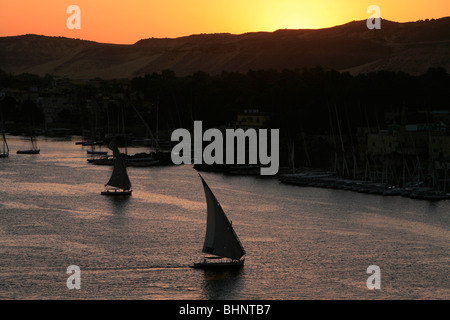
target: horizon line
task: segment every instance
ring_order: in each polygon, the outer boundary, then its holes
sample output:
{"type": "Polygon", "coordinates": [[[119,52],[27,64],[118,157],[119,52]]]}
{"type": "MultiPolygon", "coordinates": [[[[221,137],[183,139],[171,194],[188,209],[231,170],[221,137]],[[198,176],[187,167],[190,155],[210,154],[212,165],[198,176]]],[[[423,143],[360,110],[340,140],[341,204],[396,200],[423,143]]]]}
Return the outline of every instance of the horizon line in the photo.
{"type": "MultiPolygon", "coordinates": [[[[194,33],[189,35],[185,35],[174,37],[156,37],[142,38],[133,43],[121,43],[103,42],[96,40],[85,39],[79,38],[56,35],[50,35],[29,33],[25,34],[11,35],[0,35],[0,38],[16,37],[31,36],[37,36],[53,38],[61,38],[91,42],[102,44],[119,45],[134,45],[141,41],[150,40],[150,39],[159,40],[172,40],[194,36],[209,35],[224,35],[239,36],[248,34],[265,33],[273,33],[279,31],[283,31],[288,30],[292,31],[309,30],[322,30],[334,28],[343,26],[351,23],[360,22],[364,22],[368,20],[366,19],[364,20],[353,20],[342,24],[334,25],[329,27],[317,28],[281,28],[271,31],[266,31],[262,30],[258,31],[251,31],[240,33],[221,32],[209,33],[194,33]]],[[[398,24],[403,24],[423,22],[428,22],[446,19],[450,18],[450,16],[444,16],[439,18],[429,18],[421,19],[414,21],[409,21],[401,22],[385,19],[382,17],[379,18],[382,20],[398,24]]]]}

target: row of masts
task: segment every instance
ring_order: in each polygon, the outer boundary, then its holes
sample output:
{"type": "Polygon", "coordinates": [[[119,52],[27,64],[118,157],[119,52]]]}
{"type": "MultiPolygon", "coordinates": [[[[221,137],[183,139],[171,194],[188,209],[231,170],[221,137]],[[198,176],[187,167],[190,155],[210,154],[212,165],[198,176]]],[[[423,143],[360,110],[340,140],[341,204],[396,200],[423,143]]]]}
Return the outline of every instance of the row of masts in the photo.
{"type": "MultiPolygon", "coordinates": [[[[331,155],[331,164],[328,170],[332,172],[339,178],[359,180],[366,182],[385,184],[391,186],[404,187],[412,183],[425,183],[434,189],[446,192],[449,186],[449,183],[447,170],[448,164],[444,162],[438,165],[438,159],[434,159],[430,160],[428,166],[423,167],[423,159],[420,158],[415,147],[415,153],[408,150],[401,150],[399,154],[392,155],[388,154],[377,156],[371,156],[366,153],[364,160],[358,160],[353,134],[349,134],[350,138],[348,143],[344,143],[343,133],[340,116],[336,105],[332,106],[328,105],[330,135],[333,147],[333,151],[331,155]]],[[[293,173],[298,171],[294,157],[295,153],[295,142],[292,138],[288,143],[288,165],[293,173]]],[[[303,159],[304,167],[311,168],[311,162],[304,132],[301,137],[297,142],[303,141],[304,157],[303,159]]],[[[370,132],[370,125],[366,113],[365,118],[367,128],[370,132]]],[[[405,108],[403,108],[402,115],[402,124],[404,124],[405,114],[405,108]]],[[[379,130],[378,118],[377,121],[377,127],[379,130]]],[[[347,128],[350,130],[350,123],[347,128]]]]}
{"type": "MultiPolygon", "coordinates": [[[[117,139],[117,143],[121,143],[124,150],[125,163],[129,166],[148,167],[158,165],[169,165],[170,152],[164,151],[162,146],[159,140],[158,133],[159,128],[158,121],[159,105],[156,106],[156,136],[153,132],[148,123],[134,105],[130,105],[146,129],[146,138],[142,140],[137,139],[130,142],[140,145],[143,143],[149,147],[150,151],[147,153],[143,153],[132,155],[128,155],[129,136],[126,132],[125,126],[124,107],[123,105],[117,113],[117,120],[114,124],[110,126],[110,119],[114,117],[107,112],[108,133],[116,127],[116,133],[111,133],[107,134],[102,138],[98,135],[97,126],[97,113],[94,113],[94,122],[89,116],[89,120],[91,127],[91,143],[92,149],[87,151],[87,154],[91,156],[87,161],[97,165],[114,165],[114,156],[109,156],[106,151],[95,150],[96,145],[100,145],[109,140],[113,138],[117,139]]],[[[78,144],[88,145],[82,142],[78,144]]],[[[84,132],[83,127],[82,121],[82,132],[84,132]]]]}
{"type": "MultiPolygon", "coordinates": [[[[108,107],[106,110],[106,133],[99,127],[98,112],[94,110],[88,118],[88,120],[90,127],[90,138],[92,142],[100,141],[104,139],[108,140],[114,137],[119,137],[123,138],[125,154],[127,154],[127,138],[130,136],[126,133],[125,124],[124,108],[123,104],[114,116],[114,112],[110,112],[108,107]],[[114,119],[116,115],[118,119],[114,119]]],[[[151,149],[157,152],[161,150],[158,134],[159,130],[159,105],[156,106],[156,134],[154,134],[148,123],[144,118],[136,107],[132,103],[129,105],[141,121],[146,130],[145,141],[151,141],[151,149]]],[[[81,119],[81,133],[85,132],[83,117],[81,119]]]]}

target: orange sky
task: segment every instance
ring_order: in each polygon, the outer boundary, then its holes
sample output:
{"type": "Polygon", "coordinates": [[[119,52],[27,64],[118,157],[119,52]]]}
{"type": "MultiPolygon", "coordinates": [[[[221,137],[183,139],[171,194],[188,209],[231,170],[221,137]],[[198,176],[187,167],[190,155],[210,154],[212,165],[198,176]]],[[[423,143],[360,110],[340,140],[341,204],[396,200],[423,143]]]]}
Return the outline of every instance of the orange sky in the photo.
{"type": "Polygon", "coordinates": [[[401,22],[414,21],[421,19],[450,16],[450,0],[327,0],[155,0],[28,0],[0,0],[0,36],[17,35],[32,33],[53,36],[63,36],[112,43],[131,44],[141,39],[153,37],[176,37],[194,34],[227,32],[237,34],[256,31],[272,31],[285,28],[318,28],[329,27],[357,20],[365,20],[370,16],[366,12],[368,5],[378,5],[381,9],[381,16],[385,19],[401,22]],[[69,5],[78,5],[81,10],[81,30],[69,30],[66,25],[66,21],[69,16],[65,11],[69,5]]]}

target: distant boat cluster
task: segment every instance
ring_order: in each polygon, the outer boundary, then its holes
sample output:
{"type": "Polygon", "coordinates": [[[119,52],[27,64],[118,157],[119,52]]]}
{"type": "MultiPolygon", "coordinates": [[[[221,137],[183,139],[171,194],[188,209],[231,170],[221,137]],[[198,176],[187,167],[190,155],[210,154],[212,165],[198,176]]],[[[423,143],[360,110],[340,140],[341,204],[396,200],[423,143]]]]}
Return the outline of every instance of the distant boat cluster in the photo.
{"type": "Polygon", "coordinates": [[[339,178],[334,175],[334,173],[322,172],[304,172],[300,173],[284,174],[280,176],[280,182],[286,184],[301,186],[346,190],[361,193],[386,196],[399,196],[408,197],[412,199],[431,200],[443,200],[450,199],[450,195],[444,191],[439,191],[428,187],[424,187],[423,182],[409,182],[401,187],[380,183],[375,183],[368,181],[363,181],[339,178]]]}
{"type": "MultiPolygon", "coordinates": [[[[170,151],[156,150],[158,151],[146,153],[138,153],[133,155],[129,155],[126,151],[125,154],[122,154],[123,160],[128,167],[148,167],[166,165],[173,165],[170,155],[170,151]]],[[[115,155],[109,155],[107,151],[99,150],[95,148],[107,144],[102,140],[88,140],[86,141],[80,141],[76,142],[76,145],[91,146],[91,150],[86,150],[88,157],[87,162],[91,163],[95,165],[102,165],[113,166],[115,163],[115,155]]]]}

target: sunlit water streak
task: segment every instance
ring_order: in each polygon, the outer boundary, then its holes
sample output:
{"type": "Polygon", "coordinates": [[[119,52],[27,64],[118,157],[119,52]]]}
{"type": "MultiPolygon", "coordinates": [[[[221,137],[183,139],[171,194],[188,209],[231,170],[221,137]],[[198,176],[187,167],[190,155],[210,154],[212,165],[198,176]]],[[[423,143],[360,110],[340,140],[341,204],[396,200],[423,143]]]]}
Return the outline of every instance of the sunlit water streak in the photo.
{"type": "Polygon", "coordinates": [[[206,205],[202,186],[197,174],[190,166],[128,169],[134,192],[130,199],[114,199],[99,195],[111,173],[112,167],[91,165],[86,162],[86,148],[75,144],[75,140],[39,138],[40,155],[18,155],[14,153],[23,143],[20,137],[8,137],[11,153],[9,158],[0,159],[0,299],[378,299],[450,299],[449,261],[450,227],[450,202],[428,202],[399,197],[374,196],[345,191],[296,187],[279,184],[277,180],[204,173],[205,178],[231,220],[247,252],[245,268],[236,272],[214,273],[188,268],[191,264],[200,258],[205,231],[206,205]],[[382,273],[382,290],[368,291],[366,268],[374,264],[380,266],[382,273]],[[82,290],[68,290],[66,268],[74,264],[80,266],[82,273],[82,290]]]}

